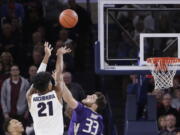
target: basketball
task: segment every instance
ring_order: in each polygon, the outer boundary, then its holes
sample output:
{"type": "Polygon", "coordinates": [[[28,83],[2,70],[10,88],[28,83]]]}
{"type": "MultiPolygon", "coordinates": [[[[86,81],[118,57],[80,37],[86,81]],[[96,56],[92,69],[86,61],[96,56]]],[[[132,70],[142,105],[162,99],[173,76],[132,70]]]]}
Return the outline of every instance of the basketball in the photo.
{"type": "Polygon", "coordinates": [[[72,28],[76,26],[74,25],[76,25],[78,21],[78,17],[77,13],[73,10],[69,9],[67,9],[62,12],[61,13],[59,17],[59,23],[65,28],[72,28]]]}

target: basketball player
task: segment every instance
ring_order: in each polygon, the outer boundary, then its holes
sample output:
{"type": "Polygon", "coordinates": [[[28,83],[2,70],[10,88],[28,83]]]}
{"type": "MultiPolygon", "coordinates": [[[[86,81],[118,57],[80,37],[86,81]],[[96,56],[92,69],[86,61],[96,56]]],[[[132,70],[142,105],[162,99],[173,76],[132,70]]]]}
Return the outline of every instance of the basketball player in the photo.
{"type": "MultiPolygon", "coordinates": [[[[50,45],[48,47],[48,43],[46,44],[45,45],[45,55],[43,60],[38,70],[38,72],[33,79],[31,88],[28,90],[27,95],[28,104],[31,115],[33,119],[34,126],[34,130],[36,135],[63,135],[64,126],[63,122],[62,109],[62,103],[60,91],[59,83],[57,82],[53,90],[53,80],[51,74],[47,72],[45,72],[49,57],[51,56],[51,53],[52,49],[50,45]]],[[[59,53],[65,54],[70,52],[70,49],[63,48],[59,48],[58,51],[57,55],[59,55],[59,53]]],[[[57,57],[56,67],[60,65],[60,57],[57,57]]],[[[60,83],[59,77],[58,77],[54,79],[59,80],[60,83]]],[[[58,70],[55,72],[60,73],[58,70]]]]}
{"type": "Polygon", "coordinates": [[[11,118],[7,119],[6,120],[4,124],[4,128],[5,132],[9,133],[7,134],[10,135],[23,135],[21,134],[25,131],[24,130],[22,123],[15,119],[9,119],[11,118]]]}
{"type": "MultiPolygon", "coordinates": [[[[104,95],[100,92],[95,92],[94,94],[90,95],[88,95],[84,100],[83,98],[82,103],[80,103],[73,99],[69,99],[70,97],[70,95],[68,95],[64,94],[64,97],[72,101],[68,101],[72,109],[74,109],[73,111],[71,120],[68,132],[68,135],[103,135],[104,126],[103,123],[103,119],[101,115],[97,112],[101,112],[103,108],[104,108],[106,104],[106,100],[104,95]]],[[[67,93],[69,93],[68,91],[67,93]]]]}
{"type": "MultiPolygon", "coordinates": [[[[73,97],[71,93],[66,86],[65,83],[61,82],[63,83],[58,83],[60,84],[62,96],[65,101],[73,110],[73,112],[69,128],[68,133],[68,135],[103,135],[103,119],[101,115],[98,113],[104,108],[106,104],[106,100],[104,95],[102,93],[98,92],[95,93],[91,95],[88,95],[84,100],[83,98],[82,103],[76,101],[73,97]]],[[[61,79],[62,77],[63,62],[62,63],[61,61],[61,66],[56,67],[56,71],[62,71],[59,74],[56,72],[56,76],[60,76],[61,79]]],[[[61,57],[57,59],[59,59],[62,61],[63,61],[63,55],[61,52],[57,57],[61,57]]],[[[60,79],[58,80],[62,81],[64,80],[60,79]]]]}

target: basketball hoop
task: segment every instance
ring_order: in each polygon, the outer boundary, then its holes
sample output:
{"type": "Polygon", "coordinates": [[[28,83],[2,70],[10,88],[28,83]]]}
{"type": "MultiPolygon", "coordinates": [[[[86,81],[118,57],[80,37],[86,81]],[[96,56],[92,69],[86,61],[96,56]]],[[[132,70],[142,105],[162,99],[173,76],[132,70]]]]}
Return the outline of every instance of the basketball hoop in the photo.
{"type": "Polygon", "coordinates": [[[155,89],[157,90],[166,89],[172,87],[173,87],[173,79],[176,73],[177,69],[177,68],[180,64],[180,60],[179,58],[169,57],[156,57],[154,58],[149,58],[148,57],[147,62],[150,66],[152,75],[153,75],[155,83],[155,89]]]}

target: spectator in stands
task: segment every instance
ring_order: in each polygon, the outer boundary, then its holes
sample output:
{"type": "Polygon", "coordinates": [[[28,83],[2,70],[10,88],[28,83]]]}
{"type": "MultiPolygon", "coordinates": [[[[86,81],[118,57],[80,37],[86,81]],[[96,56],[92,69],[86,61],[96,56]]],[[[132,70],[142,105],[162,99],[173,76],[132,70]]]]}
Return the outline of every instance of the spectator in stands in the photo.
{"type": "MultiPolygon", "coordinates": [[[[157,110],[157,114],[158,118],[163,115],[173,114],[176,118],[178,121],[180,116],[179,117],[177,110],[175,109],[171,106],[172,102],[172,97],[169,93],[165,93],[162,97],[161,105],[159,106],[158,106],[157,110]]],[[[179,125],[179,121],[177,124],[179,125]]]]}
{"type": "Polygon", "coordinates": [[[12,56],[11,53],[7,52],[3,52],[0,57],[0,61],[2,62],[5,74],[6,72],[7,74],[10,70],[10,67],[13,65],[14,61],[12,56]]]}
{"type": "Polygon", "coordinates": [[[152,92],[152,96],[153,94],[156,98],[158,107],[161,103],[163,94],[164,94],[164,91],[160,90],[155,90],[152,92]]]}
{"type": "Polygon", "coordinates": [[[21,76],[20,75],[20,71],[18,66],[16,65],[11,66],[10,77],[3,82],[1,93],[1,103],[4,116],[5,119],[9,118],[9,117],[17,119],[23,122],[23,125],[25,122],[24,117],[26,114],[27,108],[26,93],[27,89],[28,91],[29,85],[28,81],[21,76]]]}
{"type": "Polygon", "coordinates": [[[176,131],[177,131],[175,124],[176,126],[176,117],[174,115],[170,114],[169,113],[166,117],[166,129],[165,129],[161,131],[160,131],[159,135],[176,135],[176,131]]]}
{"type": "Polygon", "coordinates": [[[175,77],[173,80],[173,88],[176,89],[178,87],[180,87],[180,81],[178,77],[175,77]]]}
{"type": "Polygon", "coordinates": [[[46,28],[42,25],[37,28],[37,33],[38,31],[41,35],[41,37],[42,41],[46,41],[46,28]]]}
{"type": "Polygon", "coordinates": [[[163,130],[167,129],[166,128],[166,116],[160,116],[158,120],[158,126],[160,131],[163,130]]]}
{"type": "Polygon", "coordinates": [[[177,87],[174,92],[175,94],[175,98],[173,98],[172,103],[172,107],[178,109],[176,110],[180,111],[180,87],[177,87]]]}
{"type": "Polygon", "coordinates": [[[5,23],[7,24],[3,24],[2,29],[2,35],[0,37],[0,41],[3,46],[3,47],[2,49],[6,51],[9,51],[14,54],[14,51],[17,51],[14,49],[18,49],[17,48],[16,44],[17,46],[19,42],[18,39],[18,37],[19,35],[14,34],[12,25],[9,23],[5,23]]]}
{"type": "Polygon", "coordinates": [[[29,76],[28,80],[31,85],[32,79],[36,74],[37,72],[37,67],[33,65],[29,67],[29,72],[28,70],[29,76]]]}
{"type": "Polygon", "coordinates": [[[71,92],[74,98],[78,101],[81,101],[84,97],[85,99],[85,94],[83,89],[82,88],[78,83],[72,82],[72,74],[69,72],[64,72],[63,74],[63,78],[65,83],[71,92]]]}
{"type": "Polygon", "coordinates": [[[22,24],[21,20],[18,19],[20,18],[14,17],[11,19],[12,28],[15,33],[21,34],[22,30],[22,24]]]}
{"type": "Polygon", "coordinates": [[[24,130],[22,123],[19,121],[18,120],[9,118],[9,119],[6,120],[4,124],[4,129],[6,133],[7,131],[8,135],[23,135],[21,134],[25,131],[24,130]]]}
{"type": "Polygon", "coordinates": [[[42,42],[42,36],[40,32],[34,32],[32,36],[33,46],[40,45],[42,45],[43,40],[42,42]]]}
{"type": "Polygon", "coordinates": [[[130,77],[131,83],[128,84],[127,89],[127,93],[130,94],[137,95],[138,91],[138,86],[139,88],[137,75],[133,74],[134,75],[130,75],[130,77]]]}
{"type": "Polygon", "coordinates": [[[35,47],[34,47],[32,55],[33,59],[32,65],[33,64],[38,67],[40,64],[43,58],[43,46],[37,46],[35,47]]]}
{"type": "Polygon", "coordinates": [[[173,114],[175,116],[177,116],[177,110],[173,108],[172,109],[171,103],[172,105],[172,97],[169,93],[165,93],[162,97],[161,106],[159,106],[158,111],[157,109],[158,117],[162,115],[173,114]]]}

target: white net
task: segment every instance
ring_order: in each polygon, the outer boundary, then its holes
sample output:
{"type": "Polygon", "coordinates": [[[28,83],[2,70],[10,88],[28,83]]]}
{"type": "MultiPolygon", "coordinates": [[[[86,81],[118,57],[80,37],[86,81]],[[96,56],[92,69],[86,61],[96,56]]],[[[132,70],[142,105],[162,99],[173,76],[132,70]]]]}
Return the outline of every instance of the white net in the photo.
{"type": "Polygon", "coordinates": [[[155,85],[155,89],[157,90],[166,89],[172,87],[173,87],[173,79],[176,73],[176,72],[178,65],[176,64],[167,64],[167,68],[166,72],[165,70],[157,70],[155,65],[153,64],[151,64],[151,72],[154,78],[155,85]]]}

